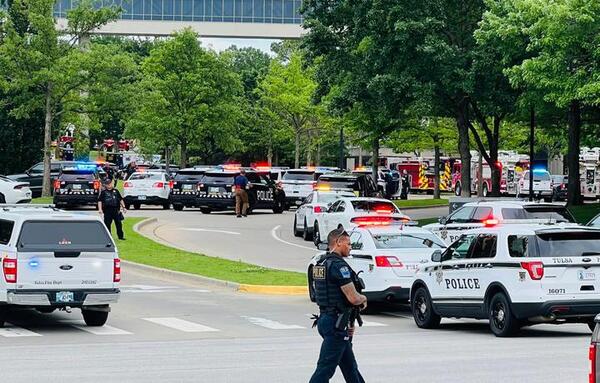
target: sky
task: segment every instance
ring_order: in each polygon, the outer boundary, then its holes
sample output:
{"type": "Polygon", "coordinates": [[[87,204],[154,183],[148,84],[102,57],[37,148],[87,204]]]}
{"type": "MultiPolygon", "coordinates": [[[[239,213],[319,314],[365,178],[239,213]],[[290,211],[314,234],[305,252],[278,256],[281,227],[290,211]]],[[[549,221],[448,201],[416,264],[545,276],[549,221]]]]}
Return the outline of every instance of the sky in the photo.
{"type": "Polygon", "coordinates": [[[248,47],[253,47],[265,52],[269,54],[272,54],[270,47],[272,43],[281,40],[265,39],[242,39],[220,38],[200,38],[202,45],[208,48],[211,48],[218,52],[222,51],[228,48],[233,45],[235,45],[239,48],[248,47]]]}

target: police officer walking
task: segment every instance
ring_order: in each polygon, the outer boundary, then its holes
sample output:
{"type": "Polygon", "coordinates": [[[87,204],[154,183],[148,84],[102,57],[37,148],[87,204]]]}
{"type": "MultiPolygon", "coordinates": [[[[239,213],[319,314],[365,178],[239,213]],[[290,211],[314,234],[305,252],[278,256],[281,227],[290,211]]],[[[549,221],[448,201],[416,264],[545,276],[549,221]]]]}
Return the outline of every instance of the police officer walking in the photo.
{"type": "Polygon", "coordinates": [[[247,211],[249,207],[249,203],[248,194],[246,190],[249,186],[247,177],[245,176],[246,172],[242,169],[239,175],[235,177],[234,182],[234,187],[236,204],[235,206],[236,214],[238,218],[243,216],[247,218],[247,211]]]}
{"type": "Polygon", "coordinates": [[[323,339],[316,370],[311,378],[309,383],[316,383],[329,382],[335,373],[337,366],[339,366],[346,382],[355,383],[365,382],[359,371],[352,348],[352,339],[355,331],[354,324],[345,313],[357,306],[364,310],[367,305],[367,298],[358,292],[354,283],[359,278],[343,258],[349,256],[351,248],[350,238],[347,232],[340,228],[330,232],[328,236],[329,252],[322,257],[313,268],[312,278],[314,282],[316,301],[319,307],[320,311],[317,321],[318,331],[323,339]]]}
{"type": "Polygon", "coordinates": [[[103,181],[104,185],[104,188],[99,195],[98,200],[98,209],[100,214],[103,215],[104,222],[110,233],[111,231],[111,225],[114,220],[118,238],[121,240],[125,240],[122,228],[123,213],[126,209],[122,198],[119,191],[113,187],[112,179],[107,178],[103,181]]]}

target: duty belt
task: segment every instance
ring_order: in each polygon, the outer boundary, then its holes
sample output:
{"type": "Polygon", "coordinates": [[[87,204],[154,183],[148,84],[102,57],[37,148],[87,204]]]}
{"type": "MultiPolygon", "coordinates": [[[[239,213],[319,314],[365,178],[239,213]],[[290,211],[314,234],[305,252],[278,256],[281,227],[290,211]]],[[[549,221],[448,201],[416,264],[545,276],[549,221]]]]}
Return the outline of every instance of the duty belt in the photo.
{"type": "Polygon", "coordinates": [[[336,315],[340,313],[340,310],[335,307],[319,307],[320,311],[320,314],[331,314],[336,315]]]}

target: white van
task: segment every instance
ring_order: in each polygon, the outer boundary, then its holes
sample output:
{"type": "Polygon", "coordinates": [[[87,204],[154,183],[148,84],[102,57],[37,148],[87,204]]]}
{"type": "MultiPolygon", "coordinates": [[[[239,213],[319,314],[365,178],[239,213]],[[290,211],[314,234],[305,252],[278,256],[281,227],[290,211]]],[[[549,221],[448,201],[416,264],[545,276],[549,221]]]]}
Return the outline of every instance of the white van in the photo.
{"type": "Polygon", "coordinates": [[[80,308],[85,322],[88,326],[101,326],[105,324],[110,310],[109,304],[117,302],[120,295],[119,284],[121,278],[120,261],[115,244],[102,221],[96,216],[65,212],[51,207],[30,205],[0,205],[0,253],[2,268],[0,279],[0,325],[3,325],[11,308],[15,306],[33,308],[43,313],[50,313],[57,309],[70,311],[70,308],[80,308]]]}

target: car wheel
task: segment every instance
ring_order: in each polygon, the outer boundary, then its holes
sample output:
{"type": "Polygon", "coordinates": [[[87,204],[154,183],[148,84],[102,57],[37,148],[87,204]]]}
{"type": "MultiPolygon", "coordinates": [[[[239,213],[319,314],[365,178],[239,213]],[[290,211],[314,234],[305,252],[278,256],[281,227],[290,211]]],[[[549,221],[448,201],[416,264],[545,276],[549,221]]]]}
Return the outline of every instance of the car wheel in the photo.
{"type": "Polygon", "coordinates": [[[303,233],[300,232],[297,228],[297,220],[296,215],[294,219],[293,229],[293,233],[295,237],[301,237],[303,233]]]}
{"type": "Polygon", "coordinates": [[[55,311],[57,309],[54,307],[37,307],[36,310],[37,311],[44,314],[49,314],[55,311]]]}
{"type": "Polygon", "coordinates": [[[310,241],[312,238],[312,234],[308,229],[306,219],[304,220],[302,236],[305,241],[310,241]]]}
{"type": "Polygon", "coordinates": [[[173,208],[176,211],[180,211],[184,210],[184,205],[180,204],[175,204],[174,203],[173,208]]]}
{"type": "Polygon", "coordinates": [[[168,202],[164,203],[163,202],[162,208],[163,206],[163,210],[169,210],[170,208],[170,203],[168,202]]]}
{"type": "Polygon", "coordinates": [[[125,203],[125,207],[127,211],[128,210],[131,208],[131,204],[129,203],[125,203]]]}
{"type": "Polygon", "coordinates": [[[87,326],[92,326],[97,327],[102,326],[106,323],[109,313],[105,311],[100,311],[88,310],[82,309],[82,314],[85,322],[87,326]]]}
{"type": "Polygon", "coordinates": [[[209,208],[202,208],[201,206],[200,211],[204,214],[209,214],[211,213],[211,209],[209,208]]]}
{"type": "Polygon", "coordinates": [[[455,187],[455,195],[457,196],[461,196],[462,191],[461,184],[459,183],[457,183],[455,187]]]}
{"type": "Polygon", "coordinates": [[[415,293],[411,301],[411,307],[413,314],[414,321],[419,328],[431,329],[439,327],[441,321],[441,317],[433,311],[431,299],[428,290],[424,287],[419,287],[415,293]]]}
{"type": "Polygon", "coordinates": [[[133,205],[135,210],[139,210],[141,208],[141,204],[139,203],[134,203],[133,205]]]}
{"type": "Polygon", "coordinates": [[[594,320],[592,320],[587,323],[587,324],[589,328],[592,332],[595,330],[596,324],[594,320]]]}
{"type": "Polygon", "coordinates": [[[313,243],[317,246],[319,245],[321,241],[320,234],[320,230],[317,222],[315,221],[314,225],[313,226],[313,243]]]}
{"type": "Polygon", "coordinates": [[[519,328],[519,322],[513,315],[509,300],[504,293],[497,293],[491,299],[488,310],[489,312],[489,317],[490,327],[493,333],[498,337],[507,337],[515,334],[519,328]]]}
{"type": "Polygon", "coordinates": [[[0,307],[0,328],[3,328],[8,315],[8,309],[5,307],[0,307]]]}

